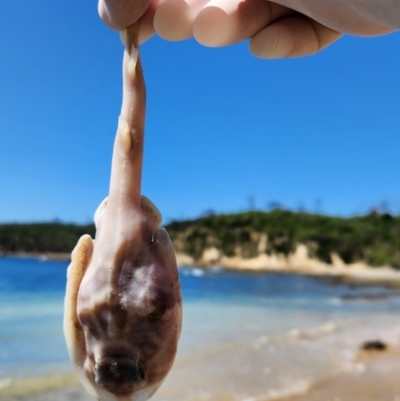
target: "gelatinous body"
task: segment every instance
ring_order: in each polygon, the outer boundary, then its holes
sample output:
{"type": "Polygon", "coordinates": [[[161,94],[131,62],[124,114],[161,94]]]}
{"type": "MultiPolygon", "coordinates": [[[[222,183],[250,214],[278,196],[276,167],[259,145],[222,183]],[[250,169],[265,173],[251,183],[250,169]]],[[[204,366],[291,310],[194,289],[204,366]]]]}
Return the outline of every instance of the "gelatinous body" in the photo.
{"type": "Polygon", "coordinates": [[[70,357],[85,388],[96,398],[102,401],[146,400],[157,390],[171,367],[175,357],[181,326],[181,295],[174,251],[167,232],[159,226],[161,222],[161,214],[150,200],[140,195],[142,166],[145,106],[145,91],[143,75],[137,51],[137,27],[132,27],[127,30],[123,72],[124,84],[122,108],[114,148],[109,196],[101,204],[95,214],[96,232],[95,241],[88,234],[80,239],[72,254],[72,260],[67,272],[67,288],[65,301],[64,330],[70,357]]]}

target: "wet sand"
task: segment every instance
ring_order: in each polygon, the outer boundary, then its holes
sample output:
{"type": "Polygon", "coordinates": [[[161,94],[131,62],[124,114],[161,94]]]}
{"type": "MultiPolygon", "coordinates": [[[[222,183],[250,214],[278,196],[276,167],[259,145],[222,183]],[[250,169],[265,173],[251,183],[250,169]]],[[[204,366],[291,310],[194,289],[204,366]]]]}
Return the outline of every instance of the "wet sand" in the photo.
{"type": "Polygon", "coordinates": [[[369,355],[360,358],[360,366],[364,366],[359,372],[343,373],[336,377],[330,378],[316,385],[305,395],[296,396],[284,399],[286,401],[359,401],[400,401],[400,349],[381,352],[369,352],[369,355]],[[367,359],[366,363],[361,362],[367,359]]]}
{"type": "MultiPolygon", "coordinates": [[[[153,399],[157,401],[290,401],[400,401],[400,325],[392,317],[364,322],[361,326],[350,320],[340,325],[326,324],[311,330],[295,330],[271,337],[261,336],[235,342],[231,341],[221,345],[210,344],[191,353],[186,351],[180,354],[168,378],[153,399]],[[379,339],[390,345],[386,351],[364,351],[359,348],[363,341],[379,339]]],[[[26,379],[17,380],[10,383],[0,383],[0,401],[87,401],[92,400],[80,386],[73,374],[63,376],[26,379]]]]}
{"type": "MultiPolygon", "coordinates": [[[[378,353],[374,353],[366,364],[364,372],[349,372],[325,379],[310,388],[300,386],[296,389],[289,390],[287,396],[282,392],[274,397],[273,393],[243,399],[229,391],[213,393],[205,392],[196,396],[181,398],[176,399],[195,401],[235,401],[239,400],[256,401],[278,400],[287,401],[400,401],[400,349],[378,353]]],[[[64,387],[58,387],[61,383],[57,383],[57,388],[50,390],[38,391],[32,388],[30,394],[27,393],[28,388],[13,389],[0,395],[0,400],[9,401],[87,401],[92,400],[80,386],[67,379],[64,387]]],[[[156,399],[163,399],[162,395],[168,393],[167,389],[161,389],[156,399]]],[[[225,383],[229,387],[229,377],[225,383]]]]}

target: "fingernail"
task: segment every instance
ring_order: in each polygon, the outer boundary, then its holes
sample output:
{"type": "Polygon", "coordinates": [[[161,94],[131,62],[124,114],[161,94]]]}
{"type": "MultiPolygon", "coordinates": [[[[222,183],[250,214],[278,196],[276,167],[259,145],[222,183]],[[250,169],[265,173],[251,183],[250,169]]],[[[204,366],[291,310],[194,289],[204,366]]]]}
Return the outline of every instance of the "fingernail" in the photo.
{"type": "Polygon", "coordinates": [[[127,30],[123,30],[121,31],[120,32],[120,39],[123,45],[126,47],[127,41],[127,30]]]}

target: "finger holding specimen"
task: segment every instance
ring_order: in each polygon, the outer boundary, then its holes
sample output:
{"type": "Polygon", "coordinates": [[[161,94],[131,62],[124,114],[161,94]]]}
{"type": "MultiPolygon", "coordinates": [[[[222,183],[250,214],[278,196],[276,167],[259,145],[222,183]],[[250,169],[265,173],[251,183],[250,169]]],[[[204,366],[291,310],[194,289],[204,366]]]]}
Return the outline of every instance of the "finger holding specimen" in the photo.
{"type": "Polygon", "coordinates": [[[273,21],[292,12],[290,9],[264,0],[211,0],[199,13],[194,23],[193,30],[194,36],[198,42],[206,46],[216,47],[233,44],[242,41],[251,37],[273,21]]]}
{"type": "Polygon", "coordinates": [[[309,18],[299,14],[296,14],[279,20],[268,26],[252,38],[249,45],[250,52],[255,56],[260,58],[271,59],[297,57],[312,55],[320,51],[324,48],[338,39],[341,34],[328,28],[309,18]]]}

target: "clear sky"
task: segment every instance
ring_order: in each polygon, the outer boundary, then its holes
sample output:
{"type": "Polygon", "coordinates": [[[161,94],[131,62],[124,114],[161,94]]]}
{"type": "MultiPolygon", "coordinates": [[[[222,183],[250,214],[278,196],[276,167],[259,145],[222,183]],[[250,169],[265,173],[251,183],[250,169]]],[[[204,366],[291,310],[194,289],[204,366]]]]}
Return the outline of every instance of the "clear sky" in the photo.
{"type": "MultiPolygon", "coordinates": [[[[147,86],[147,113],[143,192],[155,202],[167,220],[196,217],[210,209],[220,212],[235,212],[252,207],[265,210],[272,201],[292,209],[302,208],[338,215],[364,214],[371,206],[386,203],[393,212],[400,213],[400,33],[391,35],[372,39],[346,37],[316,56],[300,59],[269,61],[255,59],[247,52],[247,43],[220,49],[205,48],[193,41],[173,43],[154,38],[141,47],[147,86]]],[[[94,210],[107,193],[112,149],[121,102],[121,58],[123,49],[117,33],[106,28],[98,18],[96,1],[0,1],[0,61],[0,222],[60,220],[81,223],[91,221],[94,210]]]]}

